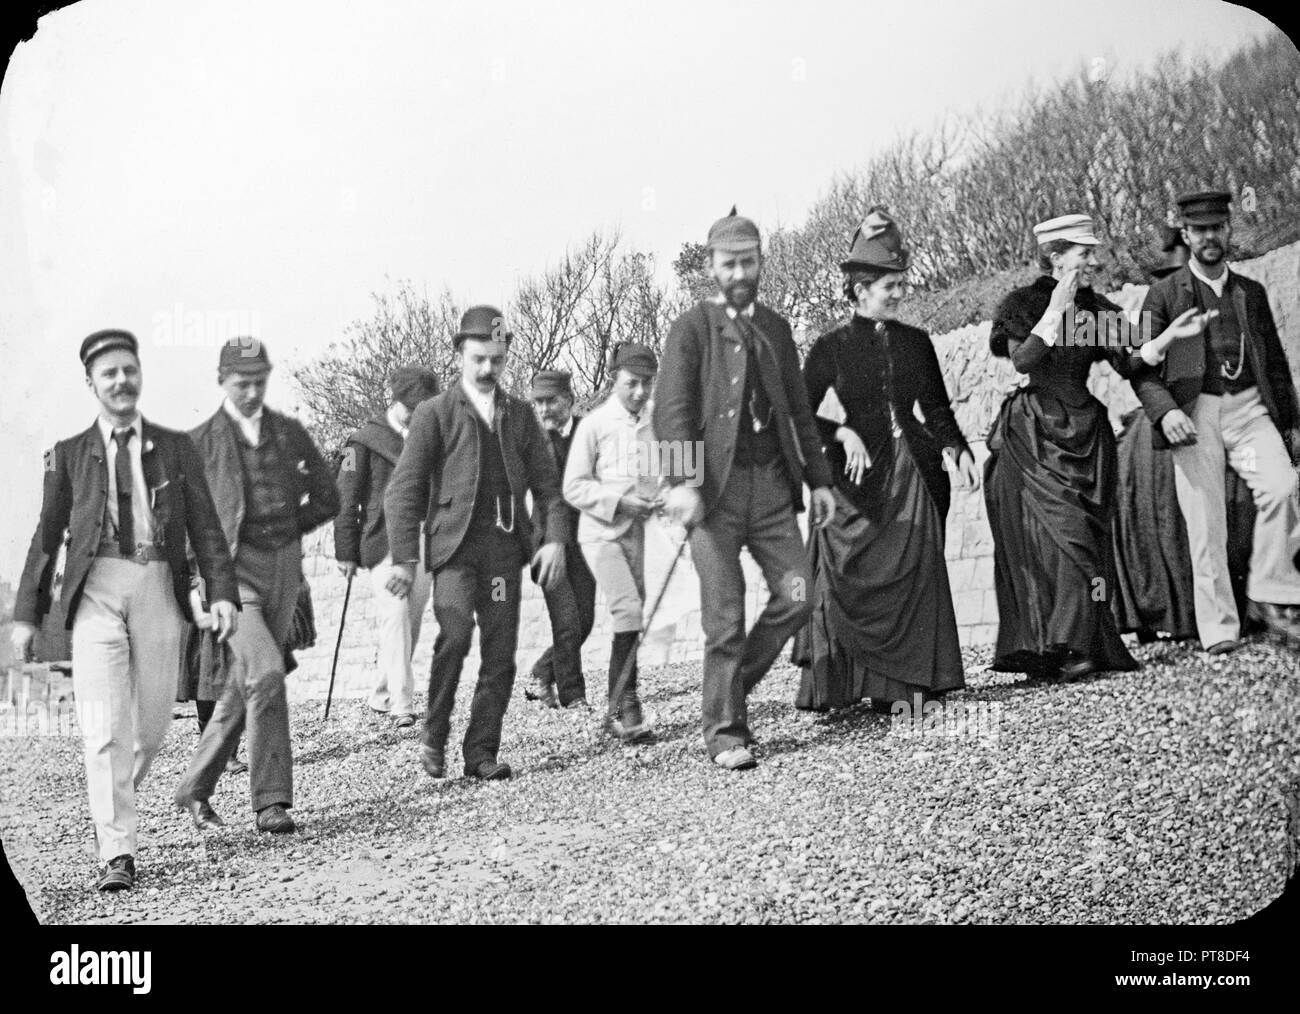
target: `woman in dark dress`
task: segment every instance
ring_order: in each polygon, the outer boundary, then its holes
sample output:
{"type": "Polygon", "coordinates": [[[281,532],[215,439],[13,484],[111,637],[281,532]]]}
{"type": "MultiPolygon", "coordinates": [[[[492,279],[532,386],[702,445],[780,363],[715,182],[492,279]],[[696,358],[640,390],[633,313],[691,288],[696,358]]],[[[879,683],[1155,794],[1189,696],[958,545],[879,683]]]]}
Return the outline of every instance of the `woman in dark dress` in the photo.
{"type": "Polygon", "coordinates": [[[1111,538],[1117,480],[1116,443],[1106,408],[1085,386],[1093,363],[1105,359],[1124,376],[1130,375],[1128,348],[1108,347],[1104,312],[1122,314],[1121,309],[1091,289],[1097,242],[1087,215],[1068,215],[1035,226],[1044,273],[1035,283],[1009,293],[996,311],[989,340],[992,354],[1009,358],[1030,383],[1007,396],[988,439],[990,456],[985,466],[985,497],[995,545],[995,588],[1000,622],[992,668],[1068,681],[1098,670],[1132,670],[1138,667],[1121,640],[1110,603],[1116,584],[1111,538]],[[1097,341],[1080,344],[1076,338],[1090,319],[1097,341]]]}
{"type": "Polygon", "coordinates": [[[979,486],[979,470],[954,418],[930,335],[896,320],[908,259],[896,225],[881,208],[873,208],[854,238],[849,259],[840,266],[846,272],[845,293],[855,309],[852,321],[818,338],[804,365],[806,387],[836,479],[835,521],[812,534],[813,614],[796,642],[794,661],[804,668],[795,706],[819,711],[869,698],[883,711],[896,701],[922,702],[965,683],[944,551],[945,520],[950,498],[948,468],[974,489],[979,486]],[[843,411],[842,423],[830,422],[818,412],[831,389],[843,411]],[[919,422],[913,410],[919,406],[926,422],[919,422]]]}

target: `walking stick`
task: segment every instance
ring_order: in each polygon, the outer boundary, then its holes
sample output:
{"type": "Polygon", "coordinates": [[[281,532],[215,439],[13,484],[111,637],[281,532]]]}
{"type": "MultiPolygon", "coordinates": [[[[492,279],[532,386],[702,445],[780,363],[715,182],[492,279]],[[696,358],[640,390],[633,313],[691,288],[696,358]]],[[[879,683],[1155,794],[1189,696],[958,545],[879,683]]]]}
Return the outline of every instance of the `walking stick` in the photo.
{"type": "Polygon", "coordinates": [[[341,612],[338,632],[331,670],[329,688],[327,694],[327,701],[324,714],[324,720],[328,720],[336,671],[346,615],[352,585],[353,575],[349,574],[345,591],[345,596],[341,612]]]}
{"type": "Polygon", "coordinates": [[[619,704],[630,680],[639,649],[667,590],[676,567],[689,540],[689,536],[693,526],[688,524],[683,537],[677,548],[663,581],[639,632],[635,643],[623,665],[610,698],[605,723],[606,729],[619,738],[625,740],[633,739],[639,730],[633,730],[631,734],[616,724],[619,704]]]}

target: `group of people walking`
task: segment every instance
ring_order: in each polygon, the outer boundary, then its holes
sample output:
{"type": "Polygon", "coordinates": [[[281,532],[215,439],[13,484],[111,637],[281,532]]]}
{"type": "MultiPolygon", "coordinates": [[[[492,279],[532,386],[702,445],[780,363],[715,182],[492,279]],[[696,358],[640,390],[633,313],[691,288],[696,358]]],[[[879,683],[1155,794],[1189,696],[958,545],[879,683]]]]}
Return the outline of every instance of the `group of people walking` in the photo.
{"type": "Polygon", "coordinates": [[[1036,226],[1042,276],[998,305],[989,344],[1027,379],[1001,406],[982,471],[956,422],[930,335],[899,320],[910,256],[897,223],[883,207],[870,210],[841,265],[851,319],[815,340],[801,366],[789,323],[758,300],[763,256],[758,227],[733,211],[710,228],[706,245],[716,292],[675,321],[658,356],[637,343],[611,350],[607,400],[579,417],[569,374],[546,369],[532,378],[531,405],[500,388],[512,336],[497,308],[470,307],[453,339],[461,374],[449,388],[418,364],[394,372],[389,406],[350,436],[336,476],[299,423],[263,405],[271,363],[261,342],[233,339],[219,354],[220,408],[188,436],[144,421],[137,410],[141,373],[137,339],[123,330],[98,331],[81,344],[81,358],[100,418],[47,455],[44,501],[16,600],[15,646],[24,657],[50,602],[56,556],[68,538],[61,600],[73,641],[73,672],[104,890],[132,887],[138,831],[134,796],[167,732],[187,621],[200,627],[220,681],[205,692],[216,701],[174,799],[202,830],[223,823],[208,801],[242,734],[247,736],[251,800],[259,830],[292,831],[292,761],[284,683],[289,629],[302,578],[300,536],[333,518],[338,565],[347,578],[368,569],[381,645],[369,705],[401,726],[415,725],[412,655],[428,599],[438,622],[419,749],[424,771],[443,779],[455,695],[476,628],[481,661],[461,747],[465,775],[490,781],[512,776],[498,752],[513,687],[524,565],[544,592],[554,637],[525,682],[524,695],[546,707],[589,708],[581,650],[594,625],[597,587],[602,591],[613,630],[606,693],[608,727],[624,742],[654,737],[640,694],[636,655],[646,618],[645,523],[655,513],[684,528],[699,581],[703,635],[702,734],[712,762],[730,771],[757,764],[746,699],[791,639],[802,675],[795,706],[818,711],[866,700],[882,710],[963,687],[963,667],[943,545],[952,484],[984,494],[994,538],[999,627],[993,667],[1058,680],[1138,666],[1120,638],[1120,565],[1136,569],[1141,546],[1117,536],[1121,462],[1105,408],[1085,386],[1093,363],[1105,360],[1137,390],[1155,451],[1170,446],[1176,504],[1185,523],[1196,628],[1205,649],[1219,655],[1239,645],[1240,622],[1228,564],[1224,475],[1233,470],[1253,495],[1255,518],[1246,592],[1253,617],[1289,634],[1300,606],[1297,398],[1262,286],[1228,269],[1229,197],[1216,191],[1179,199],[1188,259],[1148,291],[1149,340],[1111,340],[1120,310],[1091,288],[1099,240],[1087,215],[1064,215],[1036,226]],[[742,547],[760,567],[770,596],[747,630],[742,547]],[[797,522],[808,488],[806,544],[797,522]]]}

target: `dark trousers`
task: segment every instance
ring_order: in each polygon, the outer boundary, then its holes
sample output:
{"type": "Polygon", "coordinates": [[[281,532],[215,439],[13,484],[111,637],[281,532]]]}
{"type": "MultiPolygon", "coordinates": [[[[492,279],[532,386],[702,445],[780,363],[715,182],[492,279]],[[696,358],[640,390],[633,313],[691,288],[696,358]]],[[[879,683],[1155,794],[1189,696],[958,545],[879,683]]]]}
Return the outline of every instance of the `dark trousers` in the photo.
{"type": "Polygon", "coordinates": [[[551,589],[543,589],[554,642],[533,665],[532,673],[540,683],[555,684],[561,708],[586,696],[581,650],[594,625],[596,582],[578,544],[572,543],[565,546],[566,578],[551,589]]]}
{"type": "Polygon", "coordinates": [[[254,811],[276,803],[292,807],[292,759],[285,680],[284,648],[290,633],[301,580],[301,545],[297,539],[276,550],[263,550],[244,544],[239,546],[235,561],[242,605],[235,634],[230,637],[231,667],[223,694],[206,726],[174,798],[179,803],[209,799],[247,724],[251,800],[254,811]]]}
{"type": "Polygon", "coordinates": [[[497,760],[502,725],[516,673],[515,656],[519,623],[523,553],[516,537],[496,529],[481,534],[471,531],[450,561],[433,573],[433,609],[439,628],[432,659],[424,737],[425,744],[444,750],[464,660],[469,650],[476,622],[480,632],[480,667],[463,744],[463,754],[467,774],[484,761],[497,760]]]}
{"type": "Polygon", "coordinates": [[[811,572],[808,556],[797,526],[789,483],[779,459],[768,466],[734,467],[718,502],[690,536],[692,559],[700,580],[701,624],[705,637],[703,684],[703,734],[710,756],[753,741],[747,722],[746,694],[764,677],[786,642],[810,615],[811,572]],[[761,569],[771,595],[748,636],[745,630],[745,579],[738,555],[745,546],[761,569]]]}

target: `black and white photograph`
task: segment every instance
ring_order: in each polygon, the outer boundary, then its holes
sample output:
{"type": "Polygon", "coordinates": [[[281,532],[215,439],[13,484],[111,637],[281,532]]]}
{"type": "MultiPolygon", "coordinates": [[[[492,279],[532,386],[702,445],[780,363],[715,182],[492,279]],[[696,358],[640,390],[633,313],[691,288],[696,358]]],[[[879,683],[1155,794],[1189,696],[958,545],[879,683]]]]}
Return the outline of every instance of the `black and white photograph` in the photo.
{"type": "MultiPolygon", "coordinates": [[[[0,839],[11,882],[0,920],[39,941],[37,984],[194,988],[213,927],[807,925],[860,928],[873,976],[879,947],[979,952],[995,927],[1019,927],[1028,956],[1057,928],[1090,927],[1117,944],[1101,958],[1063,957],[1079,989],[1145,995],[1164,986],[1241,999],[1280,973],[1246,937],[1300,886],[1300,49],[1276,15],[1219,0],[732,3],[84,0],[18,14],[0,84],[0,463],[0,839]]],[[[560,965],[526,940],[510,963],[560,965]]]]}

